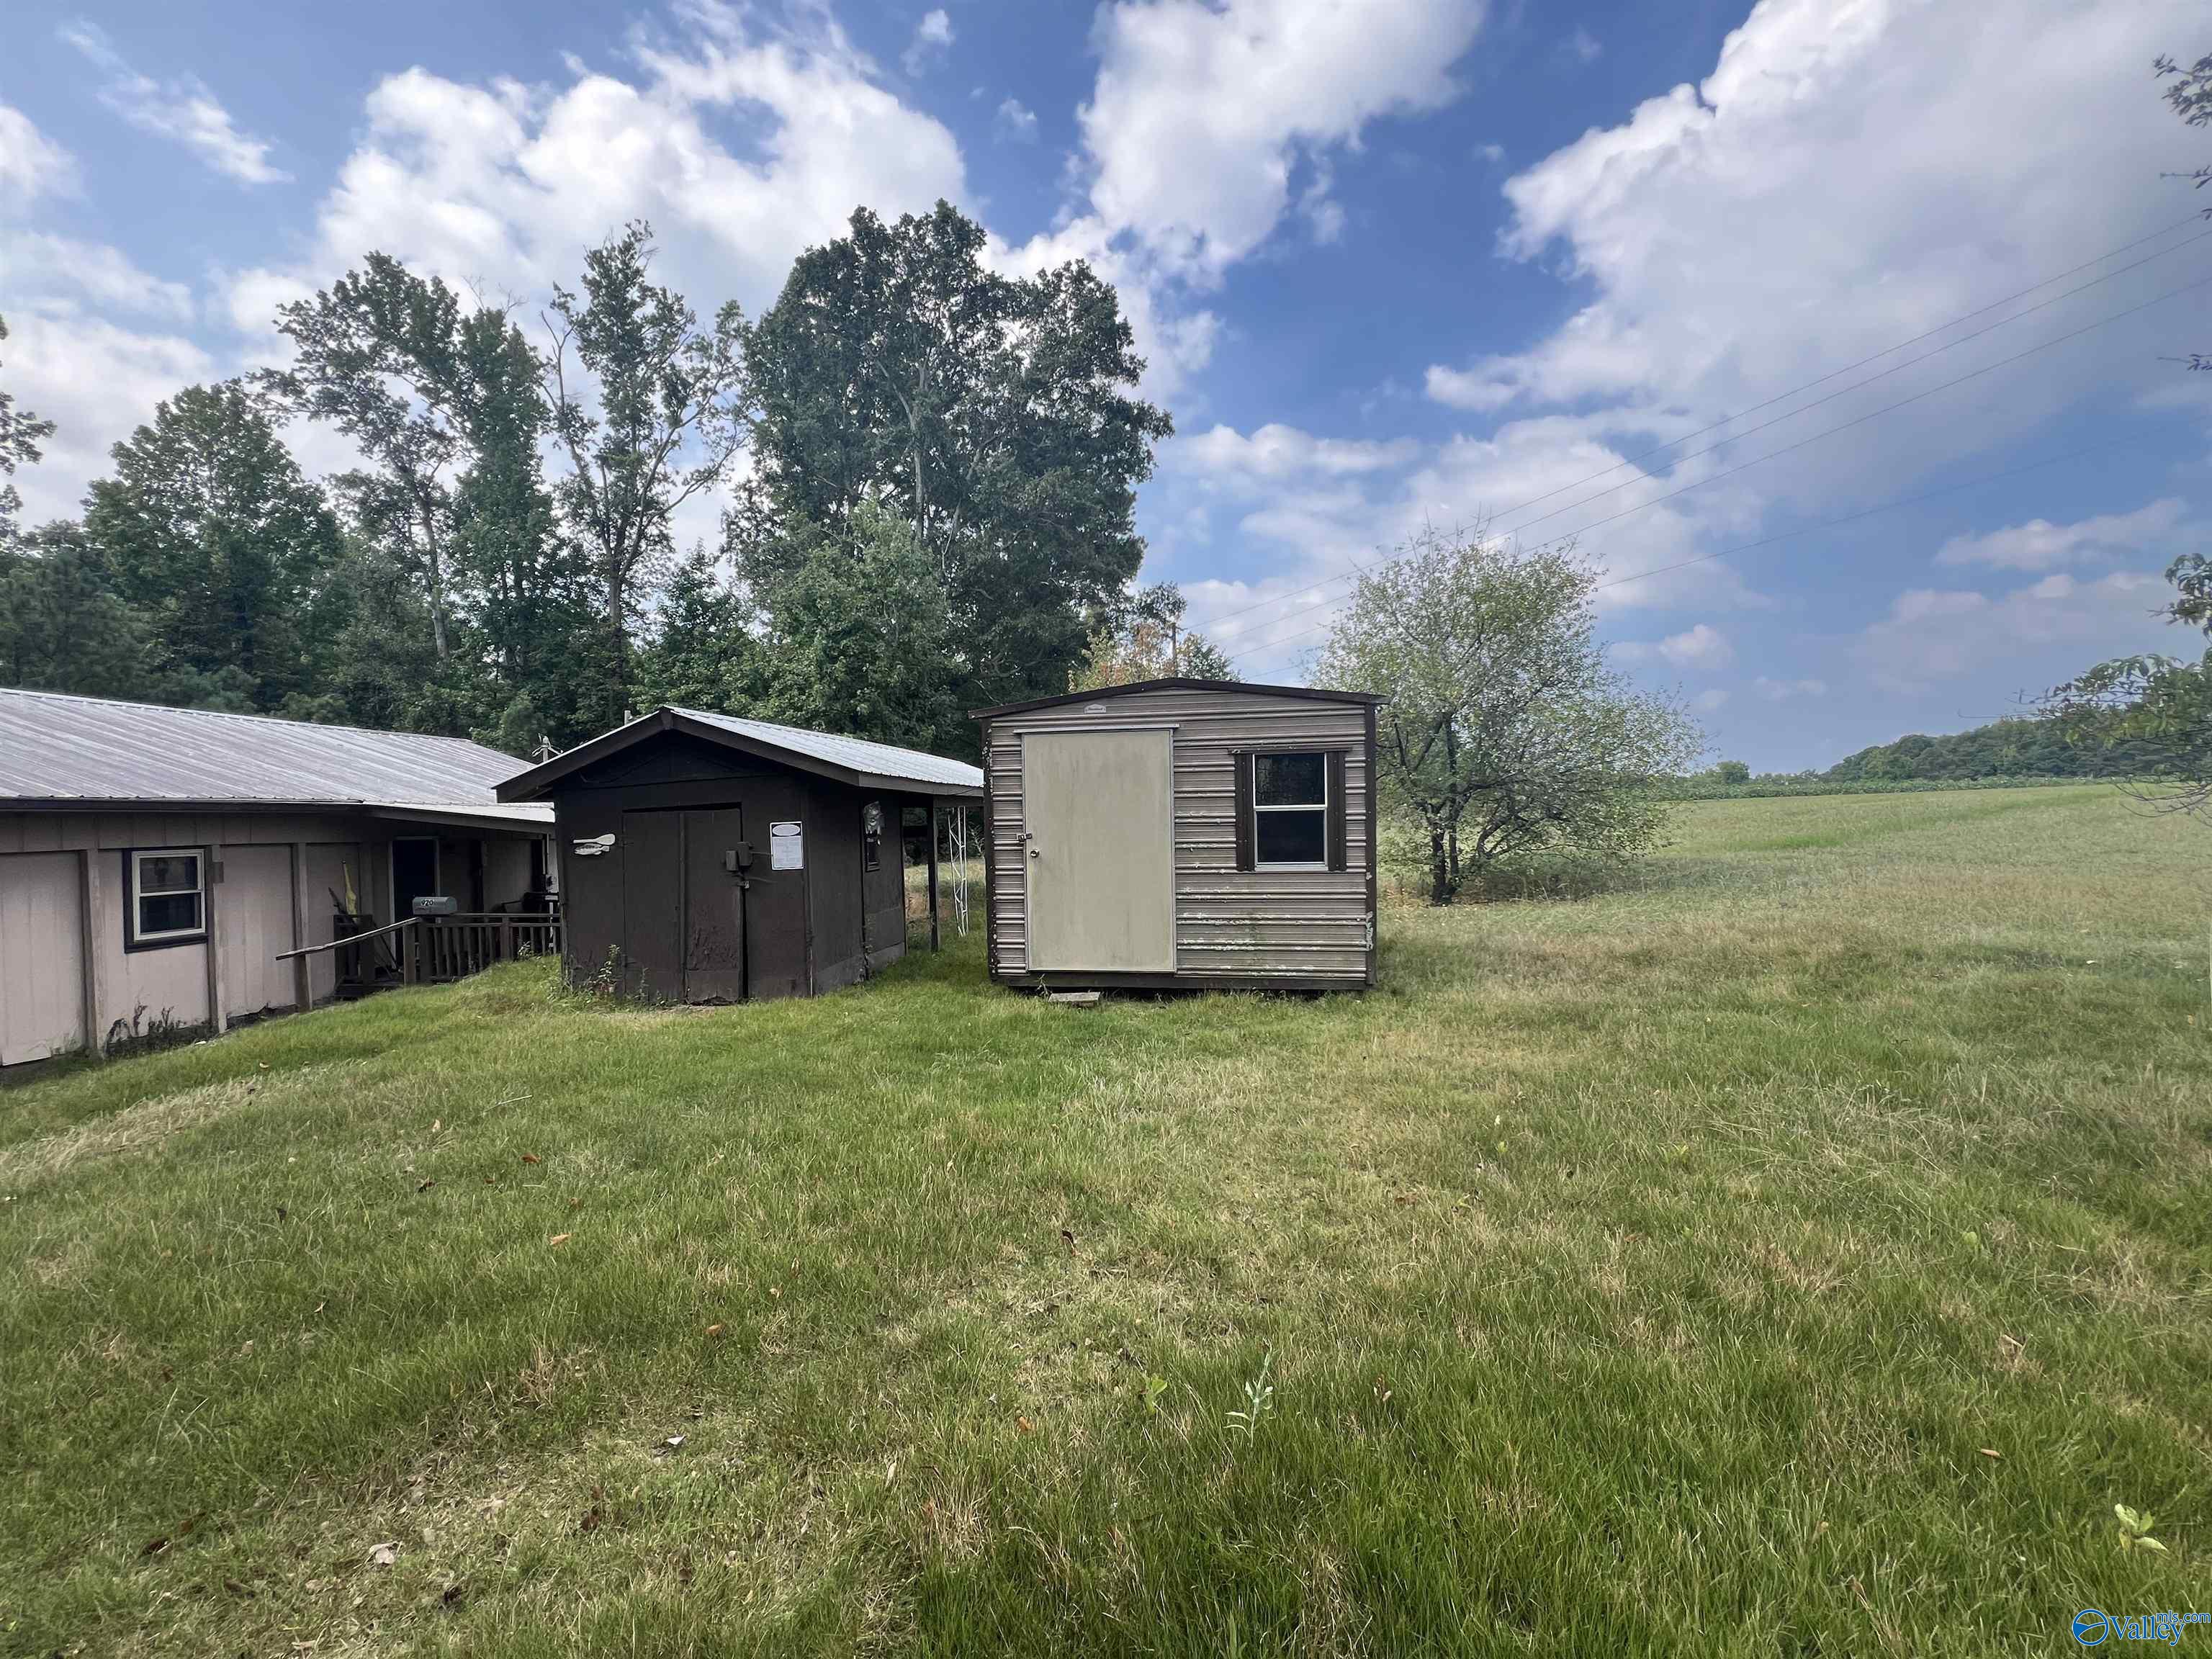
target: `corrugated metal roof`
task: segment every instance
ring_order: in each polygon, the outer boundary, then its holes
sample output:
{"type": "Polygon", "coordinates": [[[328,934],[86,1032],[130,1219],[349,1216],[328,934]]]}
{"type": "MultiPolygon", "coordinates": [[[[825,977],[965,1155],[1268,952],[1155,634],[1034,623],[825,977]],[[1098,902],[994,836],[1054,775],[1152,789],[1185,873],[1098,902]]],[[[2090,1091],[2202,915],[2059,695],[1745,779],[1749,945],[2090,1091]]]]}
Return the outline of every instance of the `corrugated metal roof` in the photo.
{"type": "Polygon", "coordinates": [[[0,800],[61,803],[112,801],[388,805],[432,810],[440,805],[495,806],[496,783],[523,768],[514,758],[465,739],[368,730],[0,688],[0,800]]]}
{"type": "Polygon", "coordinates": [[[677,708],[672,712],[763,743],[775,745],[854,772],[883,779],[981,791],[984,781],[980,768],[920,751],[862,739],[708,711],[677,708]]]}

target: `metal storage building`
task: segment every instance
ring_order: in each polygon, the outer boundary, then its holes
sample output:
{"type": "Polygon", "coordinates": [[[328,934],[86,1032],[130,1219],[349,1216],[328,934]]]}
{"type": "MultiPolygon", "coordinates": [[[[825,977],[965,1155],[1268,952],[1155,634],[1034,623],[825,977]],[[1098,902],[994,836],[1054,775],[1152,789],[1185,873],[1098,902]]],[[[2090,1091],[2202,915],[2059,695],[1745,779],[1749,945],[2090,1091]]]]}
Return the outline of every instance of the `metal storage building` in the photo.
{"type": "Polygon", "coordinates": [[[986,764],[986,842],[990,974],[1002,984],[1054,988],[1359,988],[1375,984],[1376,873],[1371,786],[1377,698],[1360,692],[1169,678],[981,709],[986,764]]]}
{"type": "Polygon", "coordinates": [[[0,1067],[108,1045],[147,1023],[218,1032],[246,1018],[329,1000],[342,989],[333,953],[291,954],[410,910],[415,898],[440,895],[477,914],[548,905],[556,880],[547,809],[498,805],[493,787],[519,764],[513,757],[460,738],[373,731],[17,690],[0,690],[0,1067]]]}
{"type": "Polygon", "coordinates": [[[936,826],[939,802],[979,798],[982,775],[972,765],[891,745],[707,711],[664,706],[501,784],[502,802],[551,801],[563,860],[566,966],[573,981],[604,980],[619,994],[645,1000],[725,1002],[811,994],[850,984],[902,956],[907,940],[900,812],[911,805],[929,808],[931,942],[937,933],[936,826]]]}

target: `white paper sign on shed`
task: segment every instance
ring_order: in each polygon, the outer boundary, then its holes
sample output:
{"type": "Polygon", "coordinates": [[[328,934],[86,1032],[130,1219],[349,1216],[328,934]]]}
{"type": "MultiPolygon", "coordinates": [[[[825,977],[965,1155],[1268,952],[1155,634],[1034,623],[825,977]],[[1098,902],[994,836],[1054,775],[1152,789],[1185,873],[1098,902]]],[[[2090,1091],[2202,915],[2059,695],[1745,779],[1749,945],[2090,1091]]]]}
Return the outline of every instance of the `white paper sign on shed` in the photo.
{"type": "Polygon", "coordinates": [[[797,871],[804,868],[802,823],[799,821],[775,821],[769,826],[770,867],[772,871],[797,871]]]}

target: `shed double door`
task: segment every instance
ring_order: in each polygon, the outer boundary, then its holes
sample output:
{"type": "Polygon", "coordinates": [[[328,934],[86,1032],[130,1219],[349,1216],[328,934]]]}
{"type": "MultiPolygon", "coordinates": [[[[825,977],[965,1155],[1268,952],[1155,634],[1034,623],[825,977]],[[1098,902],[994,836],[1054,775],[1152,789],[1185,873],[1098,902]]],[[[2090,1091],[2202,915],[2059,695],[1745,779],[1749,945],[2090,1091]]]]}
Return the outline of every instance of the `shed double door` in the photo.
{"type": "Polygon", "coordinates": [[[1023,785],[1030,966],[1032,970],[1107,973],[1171,973],[1176,969],[1173,734],[1170,730],[1124,730],[1026,733],[1023,739],[1023,785]]]}
{"type": "Polygon", "coordinates": [[[727,867],[744,844],[742,810],[737,807],[627,811],[623,816],[625,927],[635,989],[645,995],[694,1003],[742,1001],[747,995],[746,878],[727,867]]]}

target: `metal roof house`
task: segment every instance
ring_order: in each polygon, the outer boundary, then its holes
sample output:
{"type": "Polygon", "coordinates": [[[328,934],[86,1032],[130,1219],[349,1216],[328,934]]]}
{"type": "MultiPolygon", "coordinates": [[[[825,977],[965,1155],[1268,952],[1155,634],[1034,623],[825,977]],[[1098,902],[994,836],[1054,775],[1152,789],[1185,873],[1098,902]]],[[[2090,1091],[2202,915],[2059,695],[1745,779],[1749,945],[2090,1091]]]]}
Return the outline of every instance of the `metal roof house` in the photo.
{"type": "Polygon", "coordinates": [[[501,784],[502,803],[551,802],[563,861],[567,969],[573,980],[601,981],[623,995],[655,1001],[728,1002],[811,994],[853,983],[904,954],[907,928],[900,815],[911,806],[929,811],[931,940],[937,935],[936,821],[941,802],[979,798],[983,777],[975,766],[884,744],[706,711],[663,706],[501,784]]]}
{"type": "Polygon", "coordinates": [[[332,953],[278,958],[339,938],[341,929],[409,914],[416,897],[450,897],[453,908],[482,914],[535,902],[555,884],[547,809],[501,805],[494,787],[519,764],[512,757],[468,741],[0,688],[0,1066],[107,1044],[149,1021],[218,1031],[244,1018],[328,999],[340,988],[332,953]]]}
{"type": "Polygon", "coordinates": [[[1164,678],[981,709],[988,781],[985,834],[990,975],[1003,985],[1054,989],[1208,988],[1314,990],[1367,988],[1375,984],[1376,890],[1372,771],[1377,698],[1363,693],[1187,678],[1164,678]]]}

